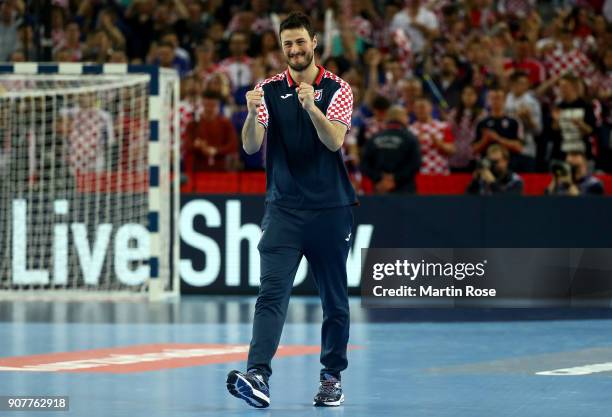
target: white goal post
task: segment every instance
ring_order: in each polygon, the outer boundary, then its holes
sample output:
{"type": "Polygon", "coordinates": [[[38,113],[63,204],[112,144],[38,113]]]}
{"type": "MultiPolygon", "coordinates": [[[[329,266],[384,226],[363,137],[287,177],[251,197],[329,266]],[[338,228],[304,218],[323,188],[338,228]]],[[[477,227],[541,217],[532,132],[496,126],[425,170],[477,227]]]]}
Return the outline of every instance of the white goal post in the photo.
{"type": "Polygon", "coordinates": [[[177,299],[180,292],[178,268],[179,254],[178,218],[180,185],[179,118],[178,110],[179,78],[175,71],[146,65],[61,63],[57,64],[15,63],[0,65],[0,298],[94,297],[103,299],[146,298],[150,300],[177,299]]]}

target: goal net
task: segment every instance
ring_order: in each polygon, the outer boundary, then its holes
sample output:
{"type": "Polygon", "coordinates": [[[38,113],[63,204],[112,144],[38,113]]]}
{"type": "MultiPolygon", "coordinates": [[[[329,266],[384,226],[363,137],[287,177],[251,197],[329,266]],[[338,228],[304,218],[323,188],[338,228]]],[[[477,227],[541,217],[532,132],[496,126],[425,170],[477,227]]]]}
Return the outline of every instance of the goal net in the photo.
{"type": "Polygon", "coordinates": [[[116,297],[141,295],[154,299],[178,295],[178,238],[173,232],[178,210],[179,174],[176,106],[178,97],[178,79],[174,71],[148,67],[68,65],[48,65],[28,63],[0,68],[0,296],[56,295],[116,297]]]}

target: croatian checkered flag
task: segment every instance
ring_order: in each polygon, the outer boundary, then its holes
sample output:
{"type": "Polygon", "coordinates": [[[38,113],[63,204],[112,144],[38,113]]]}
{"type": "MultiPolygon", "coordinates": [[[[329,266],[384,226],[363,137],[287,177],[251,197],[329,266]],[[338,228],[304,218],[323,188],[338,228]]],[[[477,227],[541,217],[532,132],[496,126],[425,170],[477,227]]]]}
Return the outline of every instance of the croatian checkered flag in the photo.
{"type": "Polygon", "coordinates": [[[391,34],[393,42],[397,47],[397,55],[400,63],[404,69],[405,74],[408,74],[412,72],[412,65],[413,57],[410,39],[406,35],[402,29],[396,29],[391,34]]]}

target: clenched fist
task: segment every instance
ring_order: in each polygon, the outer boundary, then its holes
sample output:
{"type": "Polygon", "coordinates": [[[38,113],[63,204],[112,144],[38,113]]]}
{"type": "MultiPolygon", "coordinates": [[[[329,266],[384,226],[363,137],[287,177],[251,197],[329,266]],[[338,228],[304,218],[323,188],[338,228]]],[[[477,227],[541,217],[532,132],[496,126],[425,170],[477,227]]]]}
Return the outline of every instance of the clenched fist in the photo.
{"type": "Polygon", "coordinates": [[[311,109],[314,105],[314,87],[311,85],[304,82],[301,82],[297,88],[298,98],[303,108],[307,110],[311,109]]]}
{"type": "Polygon", "coordinates": [[[263,89],[260,88],[258,89],[251,90],[246,93],[246,98],[247,106],[249,114],[256,115],[261,104],[263,99],[264,95],[263,89]]]}

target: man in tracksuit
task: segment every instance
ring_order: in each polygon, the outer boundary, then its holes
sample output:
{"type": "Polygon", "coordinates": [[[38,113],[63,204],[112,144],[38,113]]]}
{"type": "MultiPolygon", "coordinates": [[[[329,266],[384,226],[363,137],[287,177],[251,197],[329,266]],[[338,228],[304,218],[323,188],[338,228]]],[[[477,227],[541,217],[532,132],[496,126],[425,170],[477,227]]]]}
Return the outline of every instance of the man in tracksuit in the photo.
{"type": "Polygon", "coordinates": [[[323,312],[320,386],[314,400],[315,406],[338,406],[344,401],[339,374],[348,366],[346,353],[349,334],[349,314],[346,265],[350,244],[353,219],[351,206],[358,203],[343,162],[341,147],[351,120],[353,99],[350,86],[337,76],[315,64],[313,57],[317,42],[308,17],[300,13],[292,13],[281,23],[279,33],[284,54],[288,63],[287,70],[262,82],[246,94],[248,113],[242,132],[243,148],[249,155],[259,151],[266,134],[266,166],[267,186],[265,215],[262,221],[263,234],[258,247],[261,261],[261,282],[256,307],[246,373],[231,370],[227,379],[227,388],[231,394],[260,409],[270,405],[268,379],[272,373],[271,362],[279,344],[294,278],[303,255],[308,261],[322,302],[323,312]]]}

